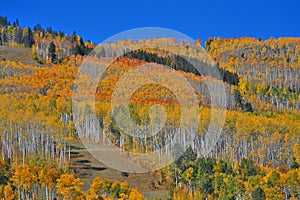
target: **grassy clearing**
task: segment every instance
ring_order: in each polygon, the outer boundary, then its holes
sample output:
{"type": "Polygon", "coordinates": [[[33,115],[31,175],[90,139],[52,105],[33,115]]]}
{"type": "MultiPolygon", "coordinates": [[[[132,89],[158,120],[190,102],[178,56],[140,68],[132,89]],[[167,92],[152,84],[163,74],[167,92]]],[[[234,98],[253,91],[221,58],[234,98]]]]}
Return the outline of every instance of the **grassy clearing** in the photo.
{"type": "Polygon", "coordinates": [[[38,65],[37,61],[32,58],[32,55],[31,48],[23,48],[7,46],[1,46],[0,44],[0,60],[9,60],[18,62],[19,61],[23,62],[25,64],[38,65]]]}
{"type": "Polygon", "coordinates": [[[135,187],[140,189],[147,198],[148,199],[167,199],[168,195],[167,189],[162,187],[155,190],[150,186],[157,180],[156,174],[151,173],[123,173],[117,170],[110,168],[106,166],[102,163],[98,161],[95,157],[88,152],[80,140],[74,140],[71,144],[71,160],[72,166],[77,177],[79,177],[85,184],[85,189],[89,187],[95,177],[98,176],[116,181],[117,180],[122,182],[127,181],[131,187],[135,187]]]}

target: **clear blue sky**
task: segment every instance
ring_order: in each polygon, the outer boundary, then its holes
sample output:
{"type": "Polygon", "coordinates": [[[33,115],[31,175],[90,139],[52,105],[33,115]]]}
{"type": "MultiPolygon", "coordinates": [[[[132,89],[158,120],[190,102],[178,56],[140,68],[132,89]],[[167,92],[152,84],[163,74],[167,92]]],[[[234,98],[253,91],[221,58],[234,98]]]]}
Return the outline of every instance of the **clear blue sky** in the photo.
{"type": "Polygon", "coordinates": [[[143,27],[161,27],[173,29],[183,33],[195,39],[199,38],[204,41],[209,37],[239,37],[243,36],[268,38],[271,36],[277,37],[294,36],[300,37],[300,0],[247,0],[237,0],[231,1],[227,0],[189,1],[187,0],[179,2],[175,1],[152,0],[116,1],[86,0],[82,1],[60,0],[41,1],[29,0],[1,0],[0,5],[0,15],[6,16],[12,21],[18,18],[21,26],[26,25],[32,27],[39,22],[44,28],[50,26],[55,30],[60,30],[66,33],[72,33],[75,29],[77,34],[83,36],[85,40],[89,39],[94,42],[99,43],[111,36],[123,31],[134,28],[143,27]]]}

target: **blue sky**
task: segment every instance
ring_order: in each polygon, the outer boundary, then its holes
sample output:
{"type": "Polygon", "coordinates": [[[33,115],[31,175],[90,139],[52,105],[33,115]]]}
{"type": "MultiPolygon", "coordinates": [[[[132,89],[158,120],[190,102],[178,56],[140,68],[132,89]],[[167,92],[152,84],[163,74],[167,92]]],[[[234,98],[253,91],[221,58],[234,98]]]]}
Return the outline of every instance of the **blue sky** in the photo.
{"type": "Polygon", "coordinates": [[[78,34],[83,36],[85,40],[89,39],[94,42],[99,43],[112,36],[126,30],[141,27],[160,27],[172,29],[183,33],[194,39],[199,38],[204,41],[210,37],[239,37],[244,36],[269,38],[270,36],[277,37],[295,36],[300,37],[300,0],[287,0],[283,1],[273,0],[253,0],[249,1],[243,0],[229,0],[191,1],[186,0],[181,2],[175,1],[151,0],[153,1],[139,0],[108,1],[94,0],[77,1],[65,0],[38,1],[30,0],[1,0],[0,7],[0,15],[6,16],[12,21],[18,18],[21,26],[27,25],[32,27],[39,22],[44,27],[50,26],[55,30],[61,30],[66,33],[72,33],[75,29],[78,34]]]}

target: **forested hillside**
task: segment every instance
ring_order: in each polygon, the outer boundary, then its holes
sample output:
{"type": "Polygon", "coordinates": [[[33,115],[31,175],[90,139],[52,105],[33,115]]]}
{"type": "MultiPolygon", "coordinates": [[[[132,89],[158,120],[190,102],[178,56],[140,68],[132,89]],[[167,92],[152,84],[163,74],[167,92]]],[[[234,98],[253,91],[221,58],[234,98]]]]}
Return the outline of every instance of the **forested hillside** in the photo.
{"type": "Polygon", "coordinates": [[[299,72],[300,38],[271,38],[267,40],[243,37],[245,38],[227,39],[222,39],[218,38],[214,39],[209,39],[206,43],[206,48],[210,55],[220,63],[220,67],[231,72],[238,74],[242,80],[239,85],[239,89],[243,97],[248,100],[258,109],[264,109],[265,105],[261,105],[260,101],[264,102],[273,106],[278,110],[289,109],[295,109],[299,110],[299,104],[300,98],[299,94],[300,90],[299,85],[300,83],[299,72]]]}
{"type": "MultiPolygon", "coordinates": [[[[50,28],[44,29],[39,25],[33,28],[21,27],[18,21],[11,23],[4,17],[0,17],[0,45],[18,47],[30,51],[39,64],[12,61],[9,55],[1,55],[0,66],[0,146],[1,150],[0,163],[0,198],[9,199],[144,199],[143,194],[137,189],[130,186],[125,182],[113,181],[98,177],[90,177],[95,181],[84,190],[82,181],[77,176],[71,152],[73,140],[84,139],[92,141],[96,144],[107,141],[124,151],[135,153],[154,152],[158,160],[166,154],[172,156],[175,151],[170,144],[173,140],[181,141],[194,134],[193,140],[187,151],[174,163],[160,170],[153,172],[157,178],[150,189],[169,188],[169,199],[300,199],[300,114],[299,110],[300,92],[299,70],[300,38],[271,38],[267,40],[251,38],[222,39],[218,38],[206,40],[206,49],[209,55],[200,47],[200,42],[193,43],[169,38],[159,38],[139,41],[125,40],[98,46],[95,52],[90,51],[95,47],[91,42],[86,42],[77,34],[69,35],[54,31],[50,28]],[[157,84],[148,84],[135,91],[130,99],[130,113],[133,121],[146,129],[133,130],[137,137],[122,130],[117,124],[112,111],[111,99],[113,95],[115,86],[128,71],[139,68],[143,64],[161,69],[162,64],[169,66],[172,73],[179,72],[189,83],[195,91],[197,102],[187,93],[183,92],[184,105],[180,105],[178,98],[167,88],[157,84]],[[166,108],[167,118],[165,125],[157,134],[145,139],[137,136],[151,134],[147,127],[151,122],[148,114],[151,106],[159,104],[166,108]],[[199,129],[187,128],[183,130],[180,126],[181,109],[185,106],[190,107],[196,106],[200,110],[199,129]],[[76,96],[79,91],[86,97],[95,97],[96,118],[88,106],[80,107],[80,118],[75,118],[71,100],[80,100],[81,96],[76,96]],[[98,64],[109,66],[101,77],[94,73],[83,77],[80,82],[75,82],[80,73],[80,66],[93,66],[98,64]],[[210,125],[212,113],[216,105],[223,105],[226,110],[225,123],[221,128],[216,124],[210,125]],[[219,85],[223,85],[226,98],[219,98],[213,103],[210,97],[211,93],[219,93],[219,85]],[[101,78],[94,94],[85,89],[92,85],[94,78],[101,78]],[[220,133],[220,137],[212,138],[207,137],[210,130],[220,133]],[[125,52],[133,47],[150,45],[154,48],[142,48],[125,52]],[[213,83],[209,91],[207,80],[213,83]],[[164,46],[163,50],[154,47],[159,45],[164,46]],[[215,147],[207,148],[211,143],[215,143],[215,147]],[[179,55],[190,55],[188,59],[179,55]],[[99,130],[94,129],[99,122],[99,130]],[[91,62],[86,65],[85,60],[91,62]],[[122,56],[116,57],[121,52],[122,56]]],[[[188,110],[186,122],[193,121],[192,114],[193,110],[188,110]]],[[[151,168],[153,163],[142,161],[143,166],[151,168]]],[[[174,80],[173,86],[178,88],[183,87],[174,80]]],[[[131,93],[125,84],[123,93],[131,93]]],[[[136,77],[131,77],[127,84],[136,81],[136,77]]],[[[117,102],[122,110],[122,100],[117,102]]],[[[132,161],[139,162],[133,155],[132,161]]],[[[164,71],[157,70],[157,76],[164,71]]]]}
{"type": "Polygon", "coordinates": [[[67,57],[73,54],[86,55],[94,48],[94,44],[89,41],[84,42],[83,38],[77,35],[75,30],[72,35],[63,33],[62,31],[55,31],[50,27],[44,29],[39,23],[32,28],[20,25],[18,19],[11,23],[6,17],[0,16],[0,45],[19,47],[32,48],[33,58],[37,60],[41,64],[48,62],[53,63],[61,62],[63,58],[67,57]]]}

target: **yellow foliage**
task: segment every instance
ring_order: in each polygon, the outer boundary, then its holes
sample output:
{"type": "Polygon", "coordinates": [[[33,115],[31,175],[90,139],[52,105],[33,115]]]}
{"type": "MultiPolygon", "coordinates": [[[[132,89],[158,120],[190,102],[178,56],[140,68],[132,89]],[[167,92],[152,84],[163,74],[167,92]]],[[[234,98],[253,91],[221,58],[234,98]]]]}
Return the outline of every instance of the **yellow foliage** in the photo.
{"type": "Polygon", "coordinates": [[[80,200],[84,198],[84,193],[83,195],[82,187],[84,184],[85,183],[81,182],[79,178],[75,178],[73,174],[62,174],[58,180],[57,181],[57,193],[63,195],[64,199],[65,200],[77,199],[80,200]]]}
{"type": "Polygon", "coordinates": [[[33,172],[32,169],[34,168],[31,168],[26,164],[24,165],[17,166],[16,170],[11,179],[15,185],[18,185],[25,189],[29,191],[31,190],[31,186],[35,183],[36,183],[38,179],[37,178],[33,172]]]}
{"type": "Polygon", "coordinates": [[[13,190],[11,186],[9,185],[11,184],[9,184],[5,186],[4,191],[4,195],[6,200],[14,200],[15,199],[15,195],[13,190]]]}
{"type": "Polygon", "coordinates": [[[145,200],[145,198],[143,194],[137,189],[133,189],[130,193],[129,198],[129,200],[145,200]]]}

